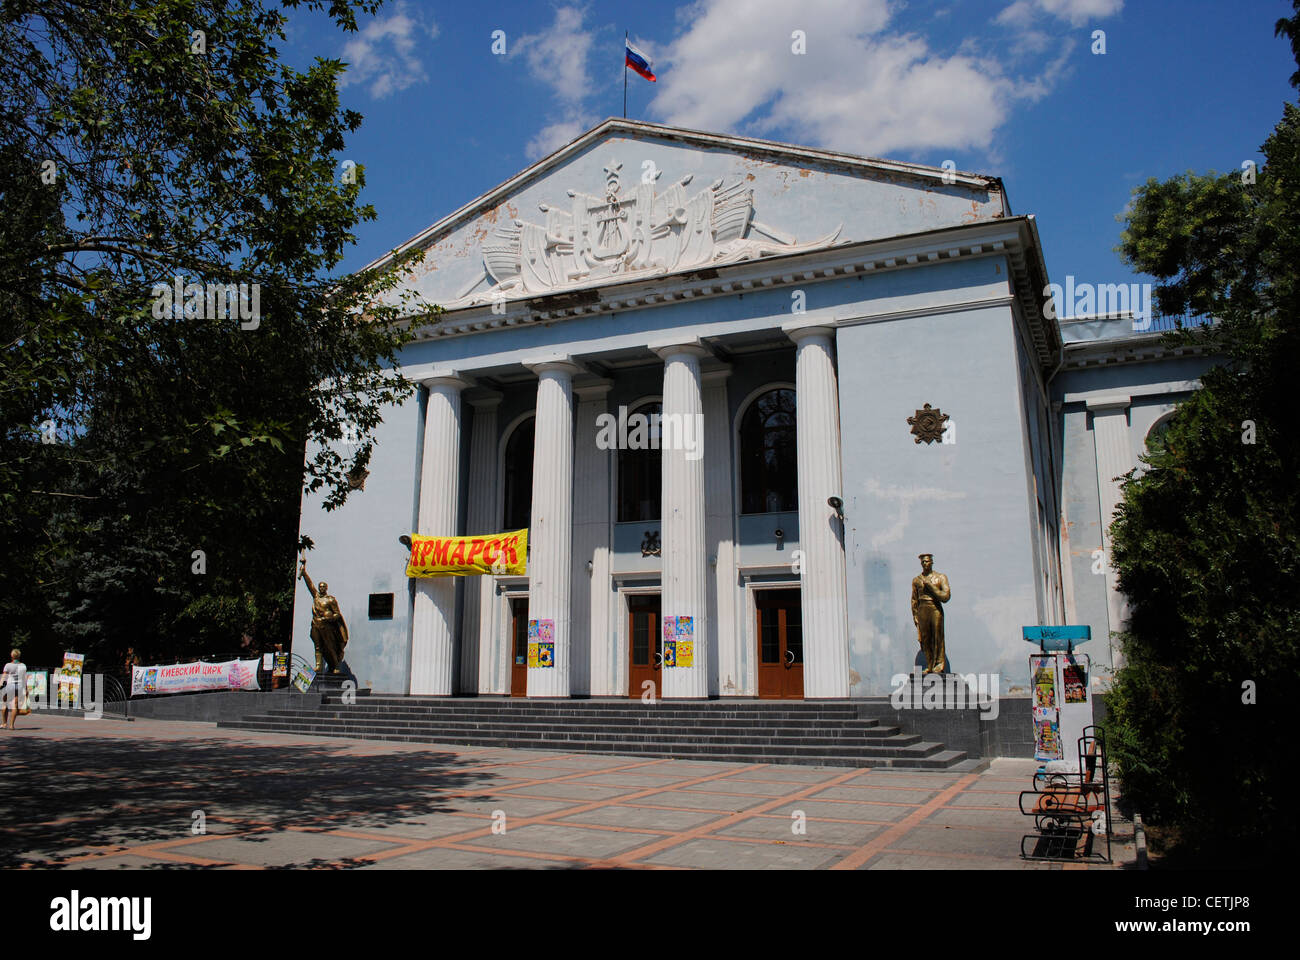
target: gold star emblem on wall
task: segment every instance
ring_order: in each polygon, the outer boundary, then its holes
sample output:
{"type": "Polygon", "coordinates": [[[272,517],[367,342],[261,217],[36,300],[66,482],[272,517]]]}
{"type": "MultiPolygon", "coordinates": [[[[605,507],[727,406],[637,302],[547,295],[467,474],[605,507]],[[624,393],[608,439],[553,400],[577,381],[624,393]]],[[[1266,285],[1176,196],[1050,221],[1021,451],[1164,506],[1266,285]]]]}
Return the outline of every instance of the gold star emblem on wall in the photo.
{"type": "Polygon", "coordinates": [[[941,440],[945,428],[945,424],[950,418],[938,408],[932,408],[929,403],[925,403],[923,409],[916,409],[915,416],[907,418],[907,422],[911,425],[911,432],[915,437],[915,443],[919,444],[923,441],[928,444],[941,440]]]}

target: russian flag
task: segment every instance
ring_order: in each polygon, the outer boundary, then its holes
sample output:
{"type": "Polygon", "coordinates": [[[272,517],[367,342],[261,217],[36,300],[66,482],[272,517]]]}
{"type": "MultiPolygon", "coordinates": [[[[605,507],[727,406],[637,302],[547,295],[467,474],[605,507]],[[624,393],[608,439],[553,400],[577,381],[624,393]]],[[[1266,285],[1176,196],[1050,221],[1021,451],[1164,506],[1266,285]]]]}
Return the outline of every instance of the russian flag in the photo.
{"type": "Polygon", "coordinates": [[[651,62],[648,57],[628,41],[625,41],[625,65],[630,68],[649,81],[655,82],[656,78],[651,69],[651,62]]]}

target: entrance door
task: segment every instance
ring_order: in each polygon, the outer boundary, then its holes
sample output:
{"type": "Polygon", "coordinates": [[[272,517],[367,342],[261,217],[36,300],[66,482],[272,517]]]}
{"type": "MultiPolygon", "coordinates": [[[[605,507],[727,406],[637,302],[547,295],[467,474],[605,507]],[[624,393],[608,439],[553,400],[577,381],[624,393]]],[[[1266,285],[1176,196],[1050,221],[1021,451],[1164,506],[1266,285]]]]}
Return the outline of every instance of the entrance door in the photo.
{"type": "Polygon", "coordinates": [[[755,591],[756,621],[756,634],[758,641],[758,696],[762,699],[803,699],[803,653],[801,619],[801,592],[798,588],[755,591]]]}
{"type": "Polygon", "coordinates": [[[528,598],[512,598],[510,602],[511,614],[511,683],[510,692],[512,697],[525,697],[527,692],[528,614],[528,598]]]}
{"type": "Polygon", "coordinates": [[[643,684],[647,681],[652,682],[655,699],[662,697],[662,642],[660,636],[661,624],[661,602],[659,594],[628,597],[629,618],[628,625],[629,651],[629,698],[640,698],[645,690],[643,684]]]}

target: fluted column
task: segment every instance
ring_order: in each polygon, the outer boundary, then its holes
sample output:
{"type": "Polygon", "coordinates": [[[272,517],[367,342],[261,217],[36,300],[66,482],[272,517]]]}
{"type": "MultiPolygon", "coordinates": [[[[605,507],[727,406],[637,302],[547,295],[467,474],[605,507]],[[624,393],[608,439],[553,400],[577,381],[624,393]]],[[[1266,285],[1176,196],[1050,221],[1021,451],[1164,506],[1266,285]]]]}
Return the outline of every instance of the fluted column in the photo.
{"type": "Polygon", "coordinates": [[[571,592],[573,445],[572,377],[581,368],[565,360],[550,360],[526,364],[539,378],[536,409],[532,502],[529,536],[530,556],[528,561],[530,621],[550,621],[553,625],[553,666],[528,668],[527,695],[531,697],[566,697],[570,696],[571,642],[571,592]]]}
{"type": "Polygon", "coordinates": [[[671,618],[692,617],[693,651],[691,666],[663,667],[663,698],[707,699],[709,686],[704,478],[703,417],[700,358],[709,354],[698,342],[651,346],[664,361],[664,377],[661,432],[662,484],[662,583],[661,612],[666,624],[671,618]]]}
{"type": "Polygon", "coordinates": [[[731,422],[727,383],[731,367],[723,366],[703,370],[703,402],[705,422],[704,449],[709,452],[705,460],[706,550],[710,556],[706,574],[708,578],[708,641],[710,670],[709,695],[735,695],[740,692],[740,655],[735,614],[736,576],[733,534],[734,502],[734,479],[731,455],[731,422]]]}
{"type": "MultiPolygon", "coordinates": [[[[499,532],[493,529],[497,496],[497,411],[503,395],[495,391],[476,391],[466,398],[473,407],[467,510],[467,534],[483,534],[499,532]]],[[[492,665],[500,658],[497,645],[505,642],[504,631],[494,630],[490,604],[495,594],[495,579],[489,575],[465,578],[465,605],[462,634],[461,689],[466,692],[490,693],[501,692],[492,688],[492,665]]]]}
{"type": "Polygon", "coordinates": [[[607,396],[613,380],[600,379],[576,383],[573,388],[577,396],[577,436],[575,445],[572,590],[573,614],[571,653],[571,694],[613,695],[615,691],[610,688],[613,635],[609,629],[610,575],[610,542],[611,450],[602,448],[596,443],[600,432],[598,418],[607,412],[607,396]]]}
{"type": "Polygon", "coordinates": [[[831,496],[843,499],[837,377],[833,355],[833,327],[805,327],[786,330],[797,345],[796,370],[797,448],[799,507],[799,548],[803,556],[801,567],[802,628],[804,651],[804,694],[806,699],[837,699],[849,696],[847,602],[843,528],[828,500],[831,496]]]}
{"type": "MultiPolygon", "coordinates": [[[[1131,401],[1127,395],[1089,401],[1087,405],[1093,416],[1093,429],[1097,466],[1103,554],[1105,562],[1106,593],[1109,628],[1111,632],[1123,631],[1127,617],[1127,603],[1118,586],[1118,574],[1112,564],[1112,553],[1109,529],[1122,496],[1119,478],[1137,465],[1131,451],[1127,411],[1131,401]]],[[[1121,664],[1120,648],[1114,638],[1110,638],[1111,666],[1117,669],[1121,664]]]]}
{"type": "MultiPolygon", "coordinates": [[[[470,385],[468,380],[453,375],[433,378],[423,382],[428,391],[422,457],[418,533],[427,536],[455,536],[458,515],[459,459],[461,422],[461,390],[470,385]]],[[[414,601],[409,692],[413,695],[451,695],[453,691],[454,632],[456,610],[454,577],[418,579],[414,601]]]]}

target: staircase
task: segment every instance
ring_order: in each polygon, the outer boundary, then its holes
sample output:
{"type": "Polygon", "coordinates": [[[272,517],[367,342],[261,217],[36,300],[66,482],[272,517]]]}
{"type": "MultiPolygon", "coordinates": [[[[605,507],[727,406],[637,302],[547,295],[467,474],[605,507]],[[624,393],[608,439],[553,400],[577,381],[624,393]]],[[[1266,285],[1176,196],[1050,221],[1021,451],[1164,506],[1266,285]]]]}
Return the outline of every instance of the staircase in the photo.
{"type": "Polygon", "coordinates": [[[718,761],[959,770],[976,767],[977,760],[889,724],[893,717],[889,705],[790,701],[662,701],[653,705],[634,700],[550,700],[377,696],[360,696],[351,705],[329,692],[318,709],[275,709],[218,724],[223,728],[334,737],[718,761]]]}

